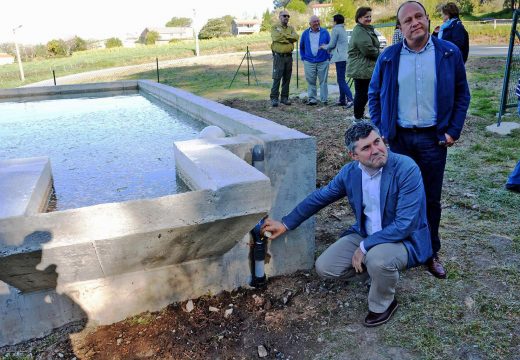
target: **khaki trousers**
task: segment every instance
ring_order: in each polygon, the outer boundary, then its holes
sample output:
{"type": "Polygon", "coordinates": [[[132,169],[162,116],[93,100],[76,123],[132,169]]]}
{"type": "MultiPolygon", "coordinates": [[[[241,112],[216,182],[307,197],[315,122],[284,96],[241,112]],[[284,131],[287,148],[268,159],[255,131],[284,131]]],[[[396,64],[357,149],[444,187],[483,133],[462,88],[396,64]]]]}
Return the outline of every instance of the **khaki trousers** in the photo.
{"type": "MultiPolygon", "coordinates": [[[[385,312],[394,299],[395,290],[399,277],[399,272],[407,268],[408,256],[406,248],[402,242],[396,243],[386,243],[374,246],[368,251],[363,260],[371,280],[371,284],[368,297],[369,310],[373,312],[380,313],[385,312]]],[[[341,238],[329,247],[320,255],[316,261],[315,266],[318,275],[324,278],[333,279],[339,278],[344,279],[352,277],[357,274],[352,266],[352,257],[355,251],[363,239],[360,235],[354,233],[341,238]]]]}

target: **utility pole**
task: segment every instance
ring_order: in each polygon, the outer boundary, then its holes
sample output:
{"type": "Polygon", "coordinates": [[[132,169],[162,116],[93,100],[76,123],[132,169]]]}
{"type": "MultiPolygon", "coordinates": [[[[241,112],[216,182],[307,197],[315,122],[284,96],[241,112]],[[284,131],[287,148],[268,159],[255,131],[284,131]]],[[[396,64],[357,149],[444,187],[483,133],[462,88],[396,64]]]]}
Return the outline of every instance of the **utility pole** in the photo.
{"type": "Polygon", "coordinates": [[[193,19],[192,23],[194,31],[195,39],[196,55],[197,57],[200,55],[199,46],[199,40],[198,35],[199,37],[199,32],[196,15],[196,11],[197,10],[193,9],[193,19]]]}
{"type": "Polygon", "coordinates": [[[22,64],[20,54],[19,48],[18,44],[16,40],[16,30],[17,30],[23,26],[21,25],[19,25],[19,26],[13,29],[13,36],[15,47],[20,74],[20,78],[23,83],[25,80],[25,78],[22,64]]]}

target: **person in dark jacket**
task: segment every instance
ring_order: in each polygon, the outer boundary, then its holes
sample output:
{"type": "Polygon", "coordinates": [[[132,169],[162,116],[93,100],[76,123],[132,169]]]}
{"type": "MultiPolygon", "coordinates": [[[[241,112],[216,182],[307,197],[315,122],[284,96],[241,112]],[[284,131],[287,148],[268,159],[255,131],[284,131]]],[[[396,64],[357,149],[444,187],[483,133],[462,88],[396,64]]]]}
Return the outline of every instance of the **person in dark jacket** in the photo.
{"type": "Polygon", "coordinates": [[[443,24],[436,27],[432,35],[444,40],[451,42],[456,45],[459,49],[461,51],[464,63],[467,61],[469,52],[469,36],[460,19],[459,18],[459,10],[456,4],[452,2],[450,2],[442,6],[441,11],[441,15],[443,19],[443,24]]]}
{"type": "Polygon", "coordinates": [[[369,89],[369,107],[372,122],[378,127],[393,152],[410,156],[418,165],[421,171],[426,193],[428,222],[430,227],[433,255],[427,263],[428,271],[438,278],[446,278],[446,271],[439,260],[438,253],[441,246],[439,234],[439,227],[441,216],[441,194],[448,147],[452,146],[460,136],[470,103],[470,95],[464,65],[460,51],[454,44],[428,35],[429,19],[423,6],[417,1],[405,1],[398,10],[398,18],[404,37],[403,42],[386,48],[377,61],[369,89]]]}
{"type": "Polygon", "coordinates": [[[322,277],[331,279],[352,277],[357,273],[367,272],[371,279],[371,284],[368,296],[368,312],[363,325],[370,327],[381,325],[389,320],[398,306],[395,293],[400,271],[417,266],[425,262],[432,254],[426,215],[426,203],[423,184],[418,166],[409,157],[393,153],[388,150],[375,126],[368,121],[360,121],[351,125],[345,134],[345,142],[349,155],[354,161],[347,163],[326,187],[316,190],[308,196],[280,221],[268,218],[261,229],[272,240],[295,228],[326,206],[343,198],[347,198],[355,216],[356,222],[342,234],[341,238],[324,251],[316,261],[316,272],[322,277]]]}
{"type": "Polygon", "coordinates": [[[361,7],[357,9],[355,16],[356,25],[353,29],[348,49],[348,53],[347,76],[354,79],[355,92],[354,99],[354,121],[358,121],[364,118],[365,107],[368,101],[368,88],[374,67],[380,51],[379,50],[380,44],[374,28],[371,24],[372,18],[372,9],[368,7],[361,7]]]}

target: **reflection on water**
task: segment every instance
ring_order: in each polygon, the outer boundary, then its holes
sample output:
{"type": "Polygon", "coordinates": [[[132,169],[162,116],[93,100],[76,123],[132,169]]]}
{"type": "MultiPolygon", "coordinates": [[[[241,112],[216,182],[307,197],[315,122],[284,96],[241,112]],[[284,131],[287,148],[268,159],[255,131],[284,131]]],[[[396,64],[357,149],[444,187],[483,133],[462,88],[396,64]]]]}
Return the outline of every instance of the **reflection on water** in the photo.
{"type": "Polygon", "coordinates": [[[176,177],[172,145],[174,141],[193,139],[205,125],[170,107],[139,95],[104,98],[80,98],[18,103],[0,103],[0,160],[25,157],[48,156],[51,160],[51,164],[57,201],[57,210],[67,209],[103,203],[157,197],[189,190],[176,177]]]}

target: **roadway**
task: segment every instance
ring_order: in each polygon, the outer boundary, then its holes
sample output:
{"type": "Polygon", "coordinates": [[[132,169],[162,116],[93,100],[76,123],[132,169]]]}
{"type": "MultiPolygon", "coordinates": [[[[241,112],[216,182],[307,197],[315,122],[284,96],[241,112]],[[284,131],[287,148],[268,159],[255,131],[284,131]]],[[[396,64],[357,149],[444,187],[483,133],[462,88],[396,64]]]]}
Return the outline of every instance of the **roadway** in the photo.
{"type": "Polygon", "coordinates": [[[507,56],[508,49],[508,45],[470,45],[469,54],[470,57],[473,56],[496,57],[494,56],[507,56]]]}

